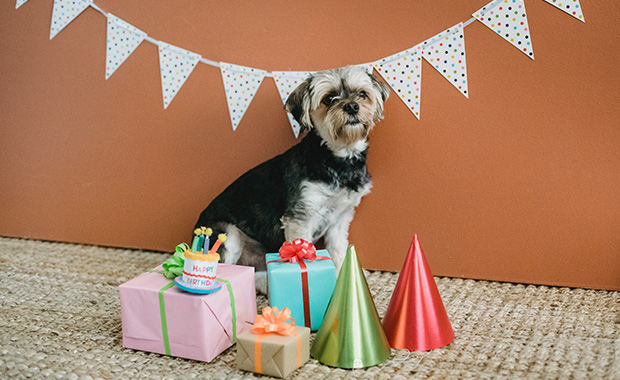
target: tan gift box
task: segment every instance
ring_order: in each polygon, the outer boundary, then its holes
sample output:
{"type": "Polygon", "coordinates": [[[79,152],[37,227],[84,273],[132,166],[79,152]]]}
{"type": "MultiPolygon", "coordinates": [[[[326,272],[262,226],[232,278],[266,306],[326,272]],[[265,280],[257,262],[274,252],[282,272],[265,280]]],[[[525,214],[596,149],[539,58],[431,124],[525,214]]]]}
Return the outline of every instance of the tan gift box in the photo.
{"type": "Polygon", "coordinates": [[[310,329],[306,327],[296,326],[296,334],[288,336],[284,336],[273,333],[256,335],[249,330],[237,336],[237,364],[239,369],[277,377],[284,378],[309,360],[309,343],[310,329]]]}

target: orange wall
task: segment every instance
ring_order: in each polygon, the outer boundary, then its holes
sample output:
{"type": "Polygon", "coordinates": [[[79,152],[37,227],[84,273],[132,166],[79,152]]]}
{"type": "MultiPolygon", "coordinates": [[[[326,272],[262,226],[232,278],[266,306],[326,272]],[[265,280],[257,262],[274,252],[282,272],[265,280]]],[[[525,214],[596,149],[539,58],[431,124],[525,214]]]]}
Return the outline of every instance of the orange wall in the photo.
{"type": "MultiPolygon", "coordinates": [[[[532,283],[620,289],[620,124],[616,115],[620,97],[618,32],[619,8],[613,0],[581,0],[586,20],[584,24],[543,1],[525,0],[536,60],[531,60],[477,21],[465,29],[470,99],[466,99],[426,62],[423,67],[421,120],[417,121],[394,95],[386,104],[385,120],[372,132],[369,164],[375,183],[372,193],[363,200],[351,228],[351,237],[365,267],[399,271],[414,233],[418,234],[433,272],[440,275],[532,283]]],[[[171,251],[175,244],[188,239],[191,227],[206,204],[240,174],[295,143],[273,80],[266,78],[236,133],[231,129],[220,70],[200,63],[167,110],[163,110],[157,48],[145,41],[107,82],[105,78],[106,19],[89,8],[50,42],[49,29],[53,1],[30,1],[15,11],[14,0],[0,3],[0,235],[171,251]]],[[[373,61],[406,49],[463,20],[488,2],[438,0],[378,2],[372,1],[334,1],[294,2],[279,0],[255,2],[147,1],[96,0],[99,6],[159,39],[213,59],[268,70],[318,70],[373,61]]]]}

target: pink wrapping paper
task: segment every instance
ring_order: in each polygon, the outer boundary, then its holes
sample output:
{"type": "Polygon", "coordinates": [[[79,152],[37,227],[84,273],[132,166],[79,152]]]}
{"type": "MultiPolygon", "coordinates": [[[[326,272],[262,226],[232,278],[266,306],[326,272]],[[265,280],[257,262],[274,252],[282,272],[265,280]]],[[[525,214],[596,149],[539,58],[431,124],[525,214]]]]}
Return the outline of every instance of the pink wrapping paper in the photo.
{"type": "MultiPolygon", "coordinates": [[[[173,356],[209,362],[218,355],[233,344],[232,313],[229,294],[225,283],[217,293],[205,295],[192,294],[173,286],[164,292],[164,298],[170,353],[173,356]]],[[[145,273],[119,286],[121,301],[123,340],[123,347],[163,354],[165,353],[159,302],[159,290],[171,281],[159,273],[145,273]]],[[[217,277],[229,280],[232,286],[235,301],[237,320],[237,335],[251,329],[257,310],[253,267],[219,264],[217,277]]]]}

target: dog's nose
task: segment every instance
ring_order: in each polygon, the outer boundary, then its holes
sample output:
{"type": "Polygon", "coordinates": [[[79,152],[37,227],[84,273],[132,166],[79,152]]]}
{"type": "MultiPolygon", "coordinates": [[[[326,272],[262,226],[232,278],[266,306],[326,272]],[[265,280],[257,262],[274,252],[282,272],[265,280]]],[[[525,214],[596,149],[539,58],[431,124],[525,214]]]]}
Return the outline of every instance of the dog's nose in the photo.
{"type": "Polygon", "coordinates": [[[359,106],[357,103],[353,102],[345,104],[343,108],[345,112],[349,113],[349,114],[353,115],[357,114],[359,110],[359,106]]]}

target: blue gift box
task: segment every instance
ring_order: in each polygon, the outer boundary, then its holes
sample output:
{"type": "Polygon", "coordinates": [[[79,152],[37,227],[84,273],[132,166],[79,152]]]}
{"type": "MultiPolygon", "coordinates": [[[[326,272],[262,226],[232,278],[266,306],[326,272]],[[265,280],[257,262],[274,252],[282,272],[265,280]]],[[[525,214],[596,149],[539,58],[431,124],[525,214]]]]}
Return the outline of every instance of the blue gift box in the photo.
{"type": "Polygon", "coordinates": [[[295,319],[295,325],[309,327],[314,331],[318,330],[321,325],[325,312],[332,296],[336,281],[336,269],[331,259],[321,259],[319,256],[330,257],[327,250],[316,250],[317,259],[313,261],[305,259],[304,263],[307,268],[307,288],[310,323],[306,321],[305,316],[306,312],[304,306],[304,288],[302,280],[302,266],[297,262],[280,262],[280,257],[278,253],[271,253],[266,255],[268,283],[269,306],[281,309],[288,307],[292,312],[291,316],[295,319]]]}

